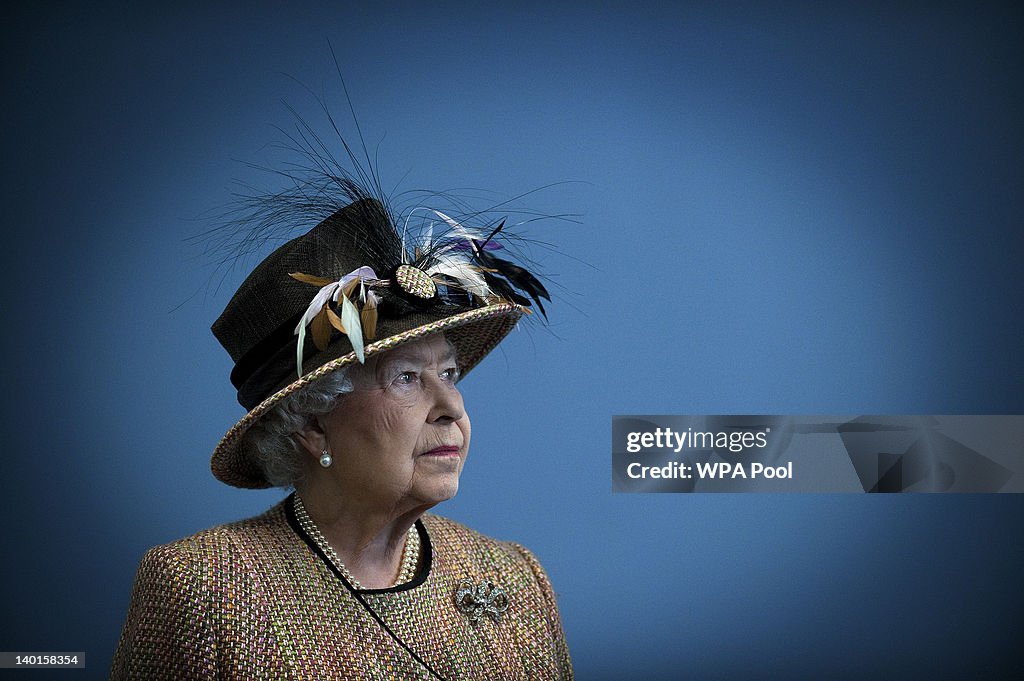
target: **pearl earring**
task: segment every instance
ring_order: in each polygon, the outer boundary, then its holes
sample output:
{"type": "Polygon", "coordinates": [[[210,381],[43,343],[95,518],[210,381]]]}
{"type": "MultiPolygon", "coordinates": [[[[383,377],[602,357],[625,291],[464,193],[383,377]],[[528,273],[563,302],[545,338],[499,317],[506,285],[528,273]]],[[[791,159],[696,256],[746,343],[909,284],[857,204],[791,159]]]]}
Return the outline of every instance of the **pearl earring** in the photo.
{"type": "Polygon", "coordinates": [[[321,467],[327,468],[332,465],[333,459],[329,452],[326,450],[324,450],[319,460],[321,467]]]}

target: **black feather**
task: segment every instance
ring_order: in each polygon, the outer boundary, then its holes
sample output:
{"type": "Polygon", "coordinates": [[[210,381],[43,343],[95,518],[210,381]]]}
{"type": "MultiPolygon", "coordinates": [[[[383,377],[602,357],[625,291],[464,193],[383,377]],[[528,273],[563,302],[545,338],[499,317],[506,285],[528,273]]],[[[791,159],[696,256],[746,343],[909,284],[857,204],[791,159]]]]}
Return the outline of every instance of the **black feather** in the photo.
{"type": "MultiPolygon", "coordinates": [[[[550,296],[541,282],[526,269],[507,260],[499,258],[488,253],[482,248],[478,248],[475,254],[480,265],[488,270],[492,270],[501,275],[508,283],[502,282],[507,290],[511,290],[511,285],[524,292],[531,297],[546,320],[546,311],[539,299],[543,298],[550,301],[550,296]]],[[[488,279],[485,274],[485,278],[489,284],[493,280],[502,281],[492,273],[488,272],[492,276],[488,279]]],[[[524,299],[520,294],[519,298],[524,299]]]]}
{"type": "Polygon", "coordinates": [[[531,306],[530,300],[515,291],[509,283],[490,272],[484,271],[482,274],[490,289],[503,297],[524,306],[531,306]]]}

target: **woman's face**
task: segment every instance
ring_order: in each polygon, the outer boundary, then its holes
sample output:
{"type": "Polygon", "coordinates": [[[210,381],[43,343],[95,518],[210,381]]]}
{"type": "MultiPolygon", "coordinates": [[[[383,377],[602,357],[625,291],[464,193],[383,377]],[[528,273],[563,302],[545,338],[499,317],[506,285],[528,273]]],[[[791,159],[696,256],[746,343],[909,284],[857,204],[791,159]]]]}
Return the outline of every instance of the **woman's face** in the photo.
{"type": "Polygon", "coordinates": [[[458,373],[453,347],[441,336],[433,336],[397,348],[370,359],[352,370],[353,392],[342,397],[337,408],[319,420],[335,464],[324,472],[331,474],[345,500],[378,507],[384,504],[397,510],[410,502],[414,506],[433,505],[454,496],[470,442],[470,424],[461,395],[455,384],[458,373]]]}

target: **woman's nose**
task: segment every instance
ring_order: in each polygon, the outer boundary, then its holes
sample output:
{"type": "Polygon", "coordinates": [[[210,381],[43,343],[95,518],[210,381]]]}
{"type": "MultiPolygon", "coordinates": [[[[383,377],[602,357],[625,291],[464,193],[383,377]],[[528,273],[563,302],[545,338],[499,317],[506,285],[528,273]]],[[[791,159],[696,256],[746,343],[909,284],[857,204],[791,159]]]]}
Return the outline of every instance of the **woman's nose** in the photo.
{"type": "Polygon", "coordinates": [[[452,384],[436,378],[430,385],[430,393],[433,403],[428,418],[431,423],[438,422],[456,422],[464,416],[464,406],[461,394],[457,388],[452,384]]]}

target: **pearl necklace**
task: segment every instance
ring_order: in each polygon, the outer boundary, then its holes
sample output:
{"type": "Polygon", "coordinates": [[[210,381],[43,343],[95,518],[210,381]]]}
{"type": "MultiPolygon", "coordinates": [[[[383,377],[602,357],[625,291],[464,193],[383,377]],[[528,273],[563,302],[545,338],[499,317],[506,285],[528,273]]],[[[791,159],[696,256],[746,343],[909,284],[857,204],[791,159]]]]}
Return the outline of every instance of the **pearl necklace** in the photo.
{"type": "MultiPolygon", "coordinates": [[[[365,589],[354,577],[342,562],[333,548],[309,516],[300,497],[296,494],[294,498],[294,504],[296,515],[301,527],[312,539],[349,583],[357,590],[365,589]]],[[[397,578],[392,586],[397,586],[411,581],[415,574],[419,560],[420,546],[420,537],[414,523],[409,529],[405,538],[402,561],[397,578]]]]}

